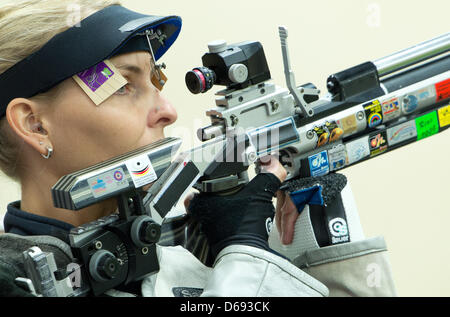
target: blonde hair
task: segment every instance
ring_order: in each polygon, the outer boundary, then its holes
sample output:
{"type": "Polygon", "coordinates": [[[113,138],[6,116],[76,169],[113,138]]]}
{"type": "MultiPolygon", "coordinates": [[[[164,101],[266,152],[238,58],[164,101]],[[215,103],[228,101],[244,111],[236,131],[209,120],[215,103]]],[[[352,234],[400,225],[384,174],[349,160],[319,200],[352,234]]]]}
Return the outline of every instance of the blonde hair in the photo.
{"type": "MultiPolygon", "coordinates": [[[[116,0],[0,0],[0,74],[28,56],[37,51],[53,37],[73,26],[77,26],[80,21],[95,12],[112,5],[121,4],[116,0]]],[[[20,149],[23,142],[19,140],[8,124],[6,116],[0,120],[0,169],[8,176],[17,181],[20,180],[16,164],[20,149]]],[[[53,93],[52,89],[47,93],[41,94],[35,97],[48,97],[53,93]]]]}

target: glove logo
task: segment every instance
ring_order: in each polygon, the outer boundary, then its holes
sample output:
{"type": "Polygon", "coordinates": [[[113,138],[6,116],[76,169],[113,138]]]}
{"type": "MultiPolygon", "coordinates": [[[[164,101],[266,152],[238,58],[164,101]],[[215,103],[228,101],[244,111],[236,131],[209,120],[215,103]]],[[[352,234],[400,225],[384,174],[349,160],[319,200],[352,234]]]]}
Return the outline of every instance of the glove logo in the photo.
{"type": "Polygon", "coordinates": [[[269,216],[266,220],[265,224],[266,226],[267,234],[269,235],[272,229],[273,223],[271,218],[269,216]]]}
{"type": "Polygon", "coordinates": [[[332,240],[333,244],[337,243],[346,242],[349,240],[348,233],[348,229],[346,221],[342,218],[337,217],[329,221],[329,229],[331,234],[333,235],[332,240]]]}

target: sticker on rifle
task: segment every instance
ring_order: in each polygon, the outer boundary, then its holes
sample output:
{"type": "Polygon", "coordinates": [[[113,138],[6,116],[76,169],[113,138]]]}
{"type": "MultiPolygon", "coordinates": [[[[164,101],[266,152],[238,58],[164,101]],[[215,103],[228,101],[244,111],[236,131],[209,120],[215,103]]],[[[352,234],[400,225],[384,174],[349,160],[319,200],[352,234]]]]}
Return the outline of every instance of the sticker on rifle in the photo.
{"type": "Polygon", "coordinates": [[[111,193],[115,193],[118,190],[128,187],[128,181],[126,180],[124,172],[122,168],[117,168],[117,169],[105,173],[88,179],[87,181],[92,193],[95,198],[101,197],[111,193]]]}
{"type": "Polygon", "coordinates": [[[341,126],[343,130],[343,131],[347,136],[357,131],[357,123],[356,116],[353,114],[339,120],[337,120],[337,124],[341,126]]]}
{"type": "Polygon", "coordinates": [[[373,101],[367,104],[363,105],[364,107],[365,112],[367,120],[367,125],[368,123],[369,128],[373,128],[381,124],[383,120],[382,109],[381,105],[378,99],[373,101]]]}
{"type": "Polygon", "coordinates": [[[348,162],[348,160],[347,153],[345,145],[341,144],[340,144],[327,151],[328,152],[328,156],[330,168],[330,171],[332,171],[340,169],[346,166],[348,162]]]}
{"type": "Polygon", "coordinates": [[[436,101],[440,101],[445,99],[450,98],[450,78],[435,84],[436,94],[436,101]]]}
{"type": "Polygon", "coordinates": [[[439,125],[437,115],[435,111],[432,112],[417,118],[415,120],[417,131],[417,140],[420,140],[426,138],[435,134],[438,133],[439,129],[439,125]]]}
{"type": "Polygon", "coordinates": [[[438,110],[439,124],[441,128],[446,126],[449,125],[450,125],[450,104],[448,105],[443,107],[439,109],[438,110]]]}
{"type": "Polygon", "coordinates": [[[156,180],[157,178],[156,174],[150,161],[147,155],[142,155],[135,158],[129,160],[125,162],[127,168],[130,174],[136,189],[137,188],[144,186],[156,180]]]}
{"type": "Polygon", "coordinates": [[[112,95],[119,89],[128,83],[128,82],[108,59],[77,74],[72,77],[75,81],[97,106],[112,95]]]}
{"type": "Polygon", "coordinates": [[[366,157],[370,155],[370,152],[368,140],[369,136],[366,136],[359,139],[350,142],[346,144],[347,153],[348,157],[348,164],[351,164],[361,160],[366,157]]]}
{"type": "Polygon", "coordinates": [[[318,137],[317,147],[320,147],[328,143],[331,143],[336,141],[340,139],[344,132],[344,130],[334,121],[328,122],[328,120],[325,124],[319,127],[314,127],[313,131],[315,132],[318,137]]]}
{"type": "Polygon", "coordinates": [[[416,137],[417,136],[416,125],[414,120],[413,120],[406,122],[387,129],[387,137],[388,145],[391,146],[408,140],[416,137]]]}
{"type": "Polygon", "coordinates": [[[434,86],[430,86],[418,90],[406,95],[402,99],[402,111],[406,114],[411,113],[419,109],[427,106],[434,102],[436,94],[434,86]]]}
{"type": "Polygon", "coordinates": [[[370,156],[373,157],[380,154],[384,153],[387,149],[388,148],[386,132],[382,130],[382,132],[377,133],[369,137],[370,156]]]}
{"type": "Polygon", "coordinates": [[[309,164],[310,168],[310,173],[312,177],[320,176],[328,174],[329,170],[329,165],[328,160],[327,151],[323,151],[321,152],[308,157],[309,164]]]}
{"type": "Polygon", "coordinates": [[[401,114],[401,110],[398,98],[396,97],[393,98],[383,102],[382,105],[382,113],[384,122],[392,120],[400,116],[401,114]]]}

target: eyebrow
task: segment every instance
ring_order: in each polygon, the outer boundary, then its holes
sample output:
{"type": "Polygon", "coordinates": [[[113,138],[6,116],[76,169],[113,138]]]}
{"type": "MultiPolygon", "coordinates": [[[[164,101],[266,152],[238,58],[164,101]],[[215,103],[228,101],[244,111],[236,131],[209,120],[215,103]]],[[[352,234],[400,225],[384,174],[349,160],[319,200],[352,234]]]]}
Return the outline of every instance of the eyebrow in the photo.
{"type": "Polygon", "coordinates": [[[143,72],[141,68],[137,66],[129,64],[125,64],[117,67],[118,69],[122,69],[127,70],[134,73],[138,75],[142,74],[143,72]]]}

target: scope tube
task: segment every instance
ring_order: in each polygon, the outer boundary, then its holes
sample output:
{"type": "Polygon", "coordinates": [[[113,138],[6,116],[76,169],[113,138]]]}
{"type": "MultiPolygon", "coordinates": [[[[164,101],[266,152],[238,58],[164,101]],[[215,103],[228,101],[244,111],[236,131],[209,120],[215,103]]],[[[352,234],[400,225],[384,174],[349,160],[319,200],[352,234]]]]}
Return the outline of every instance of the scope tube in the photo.
{"type": "Polygon", "coordinates": [[[428,59],[446,52],[450,50],[450,33],[447,33],[435,38],[424,42],[398,52],[376,60],[373,63],[376,67],[380,77],[390,74],[404,68],[428,59]]]}

